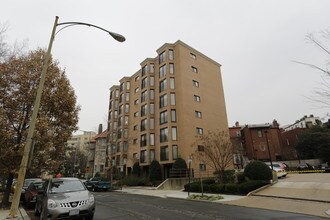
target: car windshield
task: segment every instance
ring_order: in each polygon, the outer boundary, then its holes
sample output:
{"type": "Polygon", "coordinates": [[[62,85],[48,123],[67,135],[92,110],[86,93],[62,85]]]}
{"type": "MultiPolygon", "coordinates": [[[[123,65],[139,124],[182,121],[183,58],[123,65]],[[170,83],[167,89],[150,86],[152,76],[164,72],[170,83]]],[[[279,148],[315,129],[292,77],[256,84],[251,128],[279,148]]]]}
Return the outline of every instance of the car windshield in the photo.
{"type": "Polygon", "coordinates": [[[281,168],[282,167],[278,164],[273,164],[273,167],[277,168],[281,168]]]}
{"type": "Polygon", "coordinates": [[[23,187],[27,187],[31,184],[30,183],[37,181],[36,179],[28,179],[30,180],[26,179],[23,184],[23,187]]]}
{"type": "Polygon", "coordinates": [[[85,188],[81,181],[77,180],[66,180],[60,179],[62,180],[56,180],[52,181],[50,189],[50,193],[63,193],[68,192],[81,191],[85,190],[85,188]]]}

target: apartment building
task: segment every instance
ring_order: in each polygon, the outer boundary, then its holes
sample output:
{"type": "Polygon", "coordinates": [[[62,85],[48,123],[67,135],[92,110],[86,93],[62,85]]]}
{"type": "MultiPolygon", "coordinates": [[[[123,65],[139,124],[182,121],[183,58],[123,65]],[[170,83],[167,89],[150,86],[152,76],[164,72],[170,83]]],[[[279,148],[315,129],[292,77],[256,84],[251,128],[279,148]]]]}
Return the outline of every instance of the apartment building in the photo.
{"type": "Polygon", "coordinates": [[[138,162],[143,171],[147,173],[151,162],[156,159],[162,165],[164,178],[168,177],[172,165],[178,157],[185,159],[192,158],[191,167],[197,171],[202,167],[207,170],[211,169],[192,156],[198,149],[196,142],[196,137],[210,130],[228,130],[228,126],[220,64],[179,40],[172,44],[167,43],[160,47],[155,58],[147,58],[140,63],[141,68],[132,76],[124,77],[119,81],[119,85],[113,85],[110,89],[108,124],[108,146],[107,153],[112,163],[125,174],[131,173],[134,163],[138,162]]]}
{"type": "Polygon", "coordinates": [[[96,135],[96,133],[92,131],[83,131],[83,133],[81,134],[72,135],[70,139],[67,142],[67,146],[71,149],[78,149],[83,152],[87,152],[88,150],[89,145],[89,141],[96,135]]]}

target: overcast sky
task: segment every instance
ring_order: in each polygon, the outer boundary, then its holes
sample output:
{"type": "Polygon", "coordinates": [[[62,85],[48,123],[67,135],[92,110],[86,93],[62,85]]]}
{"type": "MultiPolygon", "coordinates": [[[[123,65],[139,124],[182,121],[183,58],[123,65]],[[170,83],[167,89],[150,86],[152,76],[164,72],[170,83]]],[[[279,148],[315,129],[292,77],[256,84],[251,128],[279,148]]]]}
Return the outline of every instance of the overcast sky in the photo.
{"type": "Polygon", "coordinates": [[[153,58],[157,56],[156,50],[165,43],[171,43],[181,40],[221,64],[223,82],[229,126],[233,126],[236,121],[246,124],[268,123],[275,119],[282,125],[290,124],[306,115],[313,114],[325,119],[330,110],[308,100],[315,89],[320,86],[321,74],[315,70],[291,61],[309,62],[324,67],[326,63],[326,55],[306,40],[306,34],[323,31],[330,28],[330,1],[326,0],[236,0],[169,0],[165,1],[149,0],[101,0],[95,1],[79,0],[58,0],[54,1],[36,0],[21,1],[17,0],[1,0],[0,24],[6,23],[9,27],[5,39],[8,43],[28,41],[28,47],[32,50],[38,47],[47,48],[55,16],[59,16],[59,22],[79,21],[94,24],[127,37],[125,43],[119,43],[100,30],[83,26],[76,26],[65,29],[57,34],[52,51],[54,57],[66,71],[78,98],[78,102],[81,106],[79,130],[97,130],[98,124],[102,123],[105,129],[108,107],[109,88],[125,76],[130,76],[139,70],[141,62],[148,57],[153,58]]]}

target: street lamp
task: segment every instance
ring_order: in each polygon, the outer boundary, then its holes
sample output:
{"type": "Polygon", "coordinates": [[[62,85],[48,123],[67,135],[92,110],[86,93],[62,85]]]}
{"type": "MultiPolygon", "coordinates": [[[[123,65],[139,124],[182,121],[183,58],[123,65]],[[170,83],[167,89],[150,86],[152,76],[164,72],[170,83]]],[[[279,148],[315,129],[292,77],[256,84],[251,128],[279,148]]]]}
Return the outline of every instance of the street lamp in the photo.
{"type": "Polygon", "coordinates": [[[270,149],[269,145],[268,136],[267,135],[268,131],[266,130],[265,132],[264,130],[267,145],[269,157],[270,162],[271,166],[272,171],[273,169],[273,165],[271,157],[270,149]]]}
{"type": "Polygon", "coordinates": [[[56,16],[51,35],[42,71],[36,97],[34,104],[31,120],[29,124],[28,134],[27,137],[19,170],[16,188],[13,198],[8,218],[13,218],[17,217],[17,213],[23,184],[25,176],[29,158],[31,148],[32,140],[35,128],[36,120],[40,104],[41,97],[45,81],[47,71],[48,67],[53,43],[56,33],[56,27],[59,26],[65,25],[60,31],[65,28],[70,26],[79,25],[83,25],[93,27],[99,29],[108,33],[112,37],[116,40],[120,42],[125,42],[125,37],[121,35],[107,30],[95,25],[86,23],[78,22],[70,22],[58,23],[59,16],[56,16]]]}

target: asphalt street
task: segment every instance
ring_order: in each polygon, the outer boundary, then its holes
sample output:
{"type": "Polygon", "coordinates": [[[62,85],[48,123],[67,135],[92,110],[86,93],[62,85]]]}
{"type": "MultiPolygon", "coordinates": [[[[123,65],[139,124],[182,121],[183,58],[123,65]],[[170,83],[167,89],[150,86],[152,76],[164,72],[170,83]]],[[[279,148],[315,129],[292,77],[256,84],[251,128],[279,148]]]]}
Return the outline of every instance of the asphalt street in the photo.
{"type": "Polygon", "coordinates": [[[301,220],[306,219],[323,219],[318,217],[284,212],[263,209],[242,207],[215,203],[165,198],[154,197],[141,195],[135,195],[116,192],[109,192],[101,193],[95,193],[97,204],[97,206],[94,220],[117,219],[123,219],[127,220],[132,219],[161,219],[168,220],[178,219],[182,220],[189,219],[198,219],[202,220],[211,219],[253,219],[257,220],[274,219],[297,219],[301,220]]]}

